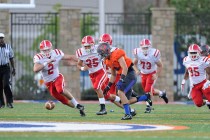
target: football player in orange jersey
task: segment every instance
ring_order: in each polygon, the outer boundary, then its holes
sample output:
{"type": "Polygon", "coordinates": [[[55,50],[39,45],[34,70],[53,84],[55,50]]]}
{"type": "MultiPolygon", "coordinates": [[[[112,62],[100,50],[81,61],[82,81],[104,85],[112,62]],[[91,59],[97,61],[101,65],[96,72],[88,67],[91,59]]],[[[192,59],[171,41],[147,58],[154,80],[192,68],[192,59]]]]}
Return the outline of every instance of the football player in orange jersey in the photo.
{"type": "MultiPolygon", "coordinates": [[[[110,68],[111,72],[111,76],[109,80],[109,82],[107,86],[104,90],[104,94],[109,91],[110,88],[113,84],[115,80],[117,73],[121,74],[120,79],[117,83],[116,86],[118,90],[118,92],[117,92],[121,100],[121,102],[123,105],[124,110],[125,112],[125,116],[120,120],[130,120],[132,119],[132,115],[130,113],[130,108],[129,104],[130,104],[129,100],[131,97],[132,92],[132,88],[136,82],[137,78],[136,77],[135,72],[133,68],[133,64],[131,59],[127,57],[125,51],[121,49],[115,49],[111,51],[111,48],[108,43],[100,43],[97,49],[98,54],[100,55],[103,60],[104,58],[104,63],[110,68]]],[[[144,95],[137,98],[136,101],[146,101],[148,100],[148,96],[144,95]]]]}
{"type": "MultiPolygon", "coordinates": [[[[117,73],[115,80],[111,87],[108,86],[107,88],[110,88],[108,92],[107,93],[106,95],[105,93],[105,99],[108,99],[109,97],[114,98],[116,94],[117,91],[116,84],[119,80],[120,78],[120,73],[117,73]]],[[[112,42],[112,36],[110,34],[106,33],[105,33],[101,35],[99,41],[99,43],[108,43],[110,45],[111,49],[111,51],[115,49],[119,49],[120,48],[113,47],[112,44],[113,40],[112,42]]],[[[111,73],[110,68],[108,68],[104,63],[104,66],[107,71],[108,77],[112,76],[111,75],[111,73]]],[[[131,115],[134,116],[137,114],[135,109],[131,108],[130,107],[131,115]]],[[[114,105],[115,104],[121,108],[123,108],[122,104],[118,104],[120,103],[118,101],[114,101],[114,105]]],[[[135,92],[133,90],[132,95],[132,97],[136,97],[137,96],[135,92]]]]}

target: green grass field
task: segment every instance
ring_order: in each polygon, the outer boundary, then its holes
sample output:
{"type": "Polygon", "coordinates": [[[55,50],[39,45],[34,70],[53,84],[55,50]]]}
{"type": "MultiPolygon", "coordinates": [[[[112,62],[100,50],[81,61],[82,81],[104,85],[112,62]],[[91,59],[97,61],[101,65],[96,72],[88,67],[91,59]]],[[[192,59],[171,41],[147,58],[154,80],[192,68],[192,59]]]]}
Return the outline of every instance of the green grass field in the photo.
{"type": "Polygon", "coordinates": [[[56,103],[55,109],[51,111],[46,110],[44,107],[44,103],[14,103],[15,108],[13,109],[6,108],[0,109],[0,121],[38,121],[73,122],[83,122],[114,123],[149,124],[163,125],[182,126],[186,126],[190,129],[180,130],[153,131],[123,132],[0,132],[0,140],[12,140],[19,139],[23,140],[27,139],[34,140],[67,140],[85,140],[83,139],[92,140],[123,140],[127,139],[131,140],[138,139],[143,139],[145,140],[150,139],[154,140],[155,139],[166,139],[189,140],[210,139],[210,110],[208,110],[206,106],[201,108],[198,108],[193,105],[170,104],[164,105],[154,105],[155,110],[152,113],[148,114],[143,113],[146,106],[141,104],[131,105],[136,109],[138,114],[131,120],[127,121],[122,121],[120,120],[123,115],[123,110],[118,108],[112,104],[107,104],[108,115],[102,116],[98,116],[94,114],[99,110],[99,104],[85,104],[87,117],[80,117],[79,113],[76,109],[72,109],[62,105],[61,103],[56,103]],[[114,112],[109,112],[110,108],[114,110],[114,112]]]}

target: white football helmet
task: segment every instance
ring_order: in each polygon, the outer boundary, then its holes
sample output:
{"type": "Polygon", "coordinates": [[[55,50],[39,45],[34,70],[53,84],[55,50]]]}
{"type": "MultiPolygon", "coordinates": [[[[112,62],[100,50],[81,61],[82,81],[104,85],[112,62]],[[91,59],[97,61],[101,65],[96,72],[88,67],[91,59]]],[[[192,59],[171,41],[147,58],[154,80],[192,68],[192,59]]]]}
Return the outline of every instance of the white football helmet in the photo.
{"type": "Polygon", "coordinates": [[[40,44],[40,50],[41,52],[44,56],[49,57],[51,56],[52,48],[52,43],[48,40],[43,40],[40,44]]]}
{"type": "Polygon", "coordinates": [[[87,53],[91,53],[92,52],[94,48],[95,42],[93,37],[88,35],[88,36],[83,37],[82,42],[81,41],[82,46],[85,50],[87,53]]]}
{"type": "Polygon", "coordinates": [[[188,51],[188,55],[192,61],[194,61],[198,59],[200,57],[201,53],[201,49],[197,44],[193,44],[189,46],[188,51]]]}
{"type": "Polygon", "coordinates": [[[151,43],[149,39],[144,39],[140,41],[140,47],[144,55],[147,55],[149,50],[150,50],[151,46],[151,43]]]}

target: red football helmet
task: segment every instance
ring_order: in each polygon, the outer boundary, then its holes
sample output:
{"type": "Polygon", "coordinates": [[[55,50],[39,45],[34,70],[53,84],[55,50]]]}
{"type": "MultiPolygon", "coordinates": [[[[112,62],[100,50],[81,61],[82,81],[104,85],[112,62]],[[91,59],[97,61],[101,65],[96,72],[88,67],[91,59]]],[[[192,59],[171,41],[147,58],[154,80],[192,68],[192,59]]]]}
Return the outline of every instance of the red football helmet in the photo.
{"type": "Polygon", "coordinates": [[[86,51],[86,52],[90,53],[93,48],[93,47],[95,43],[95,42],[93,37],[88,35],[88,36],[83,37],[83,38],[81,43],[84,48],[86,51]]]}
{"type": "Polygon", "coordinates": [[[112,45],[112,38],[110,34],[104,33],[106,34],[103,34],[100,38],[99,42],[102,43],[109,43],[107,44],[112,45]]]}
{"type": "Polygon", "coordinates": [[[140,41],[140,48],[141,48],[144,55],[147,55],[149,50],[151,47],[151,43],[149,39],[144,39],[140,41]]]}
{"type": "Polygon", "coordinates": [[[50,57],[51,56],[52,44],[49,40],[43,40],[40,44],[40,50],[43,55],[47,57],[50,57]]]}
{"type": "Polygon", "coordinates": [[[189,46],[188,51],[188,55],[191,59],[191,60],[195,61],[196,60],[200,57],[201,49],[197,44],[193,44],[189,46]]]}

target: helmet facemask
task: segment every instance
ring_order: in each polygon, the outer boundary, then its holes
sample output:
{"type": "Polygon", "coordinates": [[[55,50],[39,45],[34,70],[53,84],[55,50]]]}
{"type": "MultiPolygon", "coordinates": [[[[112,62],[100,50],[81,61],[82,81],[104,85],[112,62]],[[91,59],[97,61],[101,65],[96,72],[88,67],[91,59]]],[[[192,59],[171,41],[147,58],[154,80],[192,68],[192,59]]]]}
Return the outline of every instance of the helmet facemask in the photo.
{"type": "Polygon", "coordinates": [[[84,44],[83,46],[86,52],[87,54],[88,52],[88,54],[93,52],[94,48],[94,44],[84,44]]]}
{"type": "Polygon", "coordinates": [[[141,46],[141,49],[144,55],[147,55],[150,49],[150,46],[141,46]]]}
{"type": "Polygon", "coordinates": [[[45,56],[49,58],[50,56],[51,58],[52,49],[43,49],[45,50],[41,50],[41,53],[45,56]]]}
{"type": "Polygon", "coordinates": [[[200,53],[196,51],[194,52],[188,52],[188,55],[192,61],[194,61],[198,59],[199,59],[200,55],[200,53]]]}

